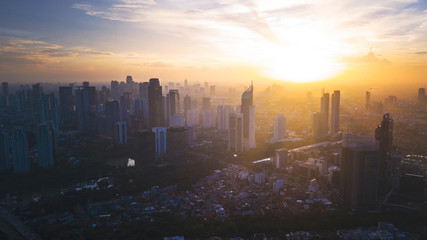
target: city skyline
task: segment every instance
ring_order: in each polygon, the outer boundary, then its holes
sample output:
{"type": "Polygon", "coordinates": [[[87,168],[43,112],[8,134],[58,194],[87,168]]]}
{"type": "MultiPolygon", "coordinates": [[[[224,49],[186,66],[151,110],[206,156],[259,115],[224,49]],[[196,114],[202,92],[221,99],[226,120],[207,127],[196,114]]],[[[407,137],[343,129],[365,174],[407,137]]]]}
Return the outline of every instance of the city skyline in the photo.
{"type": "Polygon", "coordinates": [[[103,2],[88,1],[54,2],[47,1],[29,2],[4,1],[0,5],[0,78],[12,82],[46,81],[53,82],[91,81],[96,82],[117,79],[124,74],[131,74],[138,79],[149,79],[153,76],[174,81],[187,79],[243,83],[249,79],[256,79],[261,84],[273,81],[304,82],[332,80],[337,83],[350,81],[356,83],[371,81],[375,79],[377,84],[390,82],[396,85],[422,83],[427,70],[426,47],[424,43],[427,5],[421,1],[378,1],[372,2],[332,1],[322,2],[304,1],[280,3],[272,1],[254,1],[250,2],[222,1],[175,2],[143,0],[123,0],[103,2]]]}

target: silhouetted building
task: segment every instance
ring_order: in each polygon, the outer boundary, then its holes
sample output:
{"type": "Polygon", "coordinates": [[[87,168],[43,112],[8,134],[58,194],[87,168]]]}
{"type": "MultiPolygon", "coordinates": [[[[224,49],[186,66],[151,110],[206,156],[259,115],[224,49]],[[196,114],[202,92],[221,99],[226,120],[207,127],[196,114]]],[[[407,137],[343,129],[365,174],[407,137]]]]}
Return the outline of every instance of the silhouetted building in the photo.
{"type": "Polygon", "coordinates": [[[286,136],[286,119],[284,115],[280,114],[278,114],[274,122],[274,138],[273,136],[274,141],[277,141],[285,138],[286,136]]]}
{"type": "Polygon", "coordinates": [[[30,171],[29,152],[29,148],[27,135],[23,129],[19,128],[15,128],[13,131],[12,138],[12,146],[13,160],[13,164],[14,172],[17,173],[25,173],[30,171]]]}
{"type": "Polygon", "coordinates": [[[3,170],[9,169],[9,147],[10,143],[9,141],[8,134],[2,125],[1,127],[0,125],[0,171],[5,171],[3,170]]]}
{"type": "Polygon", "coordinates": [[[156,155],[158,158],[162,156],[166,153],[167,147],[167,141],[166,128],[160,127],[156,127],[151,130],[155,133],[155,141],[156,151],[156,155]]]}
{"type": "Polygon", "coordinates": [[[128,111],[131,110],[132,104],[132,94],[129,92],[125,92],[120,98],[120,120],[123,121],[127,121],[128,119],[128,111]]]}
{"type": "Polygon", "coordinates": [[[8,106],[10,105],[9,102],[9,89],[8,82],[2,82],[2,93],[0,97],[1,97],[1,100],[0,105],[4,106],[8,106]]]}
{"type": "Polygon", "coordinates": [[[111,98],[114,100],[119,100],[120,94],[119,82],[114,80],[112,81],[111,82],[110,90],[111,98]]]}
{"type": "Polygon", "coordinates": [[[162,88],[160,85],[159,79],[155,78],[151,78],[149,82],[148,91],[148,95],[149,127],[151,128],[155,127],[159,127],[163,125],[163,105],[162,88]]]}
{"type": "Polygon", "coordinates": [[[173,126],[172,120],[174,119],[175,114],[179,114],[180,110],[180,99],[178,90],[175,90],[171,89],[167,95],[167,99],[168,103],[167,106],[168,114],[167,112],[168,124],[169,126],[173,126]]]}
{"type": "Polygon", "coordinates": [[[188,119],[187,112],[192,109],[191,103],[191,99],[190,96],[186,95],[184,98],[184,104],[183,102],[184,107],[183,112],[184,110],[185,123],[187,126],[188,122],[188,119]]]}
{"type": "Polygon", "coordinates": [[[141,82],[143,83],[139,83],[139,96],[142,98],[148,99],[148,90],[149,82],[141,82]]]}
{"type": "Polygon", "coordinates": [[[126,84],[133,84],[134,82],[132,76],[127,76],[126,79],[126,84]]]}
{"type": "Polygon", "coordinates": [[[214,110],[207,110],[209,111],[204,111],[203,116],[203,128],[214,128],[215,126],[215,114],[214,110]]]}
{"type": "Polygon", "coordinates": [[[329,129],[329,102],[330,98],[329,93],[323,93],[321,99],[321,108],[320,112],[321,112],[325,113],[326,119],[326,121],[324,122],[326,130],[326,133],[328,133],[329,129]]]}
{"type": "Polygon", "coordinates": [[[189,132],[187,128],[181,127],[172,127],[167,129],[167,150],[168,154],[177,155],[184,155],[186,152],[188,145],[189,147],[189,141],[188,143],[189,135],[188,137],[189,132]]]}
{"type": "Polygon", "coordinates": [[[155,133],[152,131],[146,130],[148,131],[140,131],[136,132],[134,136],[135,146],[135,154],[136,166],[137,168],[143,165],[143,163],[149,163],[155,160],[156,158],[156,142],[155,133]]]}
{"type": "Polygon", "coordinates": [[[380,153],[379,168],[379,182],[380,194],[383,195],[389,191],[390,187],[388,183],[389,178],[392,170],[390,165],[390,153],[392,149],[393,129],[393,121],[390,117],[388,113],[383,116],[381,124],[375,129],[375,139],[380,142],[380,147],[379,149],[380,153]]]}
{"type": "Polygon", "coordinates": [[[79,87],[75,90],[76,102],[76,110],[77,116],[78,130],[83,132],[85,131],[89,131],[89,116],[90,112],[89,99],[89,93],[86,88],[79,87]]]}
{"type": "Polygon", "coordinates": [[[231,106],[227,105],[218,105],[217,110],[217,128],[221,130],[228,130],[229,128],[229,119],[231,112],[232,114],[233,109],[231,106]]]}
{"type": "Polygon", "coordinates": [[[42,94],[40,102],[40,112],[39,110],[40,123],[51,122],[52,122],[54,128],[57,130],[59,129],[59,123],[58,106],[57,101],[53,93],[49,95],[42,94]]]}
{"type": "Polygon", "coordinates": [[[426,102],[425,88],[419,88],[418,91],[418,103],[422,104],[426,102]]]}
{"type": "Polygon", "coordinates": [[[243,116],[243,146],[244,150],[248,150],[256,147],[255,136],[255,107],[253,104],[253,83],[251,83],[251,86],[242,94],[241,101],[241,113],[243,116]]]}
{"type": "Polygon", "coordinates": [[[38,111],[40,108],[40,102],[41,96],[43,92],[43,89],[40,83],[38,83],[33,85],[32,86],[32,106],[33,110],[38,111]]]}
{"type": "Polygon", "coordinates": [[[43,123],[39,125],[36,136],[37,140],[38,154],[38,166],[47,169],[53,167],[56,153],[56,146],[55,141],[56,135],[53,128],[51,124],[45,123],[43,123]]]}
{"type": "Polygon", "coordinates": [[[116,122],[115,127],[115,141],[119,144],[127,144],[127,126],[126,121],[118,121],[120,122],[116,122]]]}
{"type": "Polygon", "coordinates": [[[346,133],[343,137],[342,152],[342,190],[345,204],[352,209],[374,209],[377,205],[378,194],[379,160],[380,160],[379,145],[378,141],[368,138],[346,133]]]}
{"type": "Polygon", "coordinates": [[[243,150],[243,116],[244,115],[240,114],[231,113],[230,115],[229,122],[230,120],[229,127],[228,148],[229,151],[234,152],[242,152],[243,150]]]}
{"type": "Polygon", "coordinates": [[[327,135],[327,117],[325,112],[317,112],[313,114],[313,137],[315,138],[319,138],[323,137],[327,135]]]}
{"type": "Polygon", "coordinates": [[[367,112],[370,111],[371,106],[370,99],[371,95],[369,91],[366,91],[365,98],[365,109],[367,112]]]}
{"type": "Polygon", "coordinates": [[[202,112],[207,111],[211,109],[211,99],[207,97],[203,97],[202,100],[202,112]]]}
{"type": "Polygon", "coordinates": [[[215,85],[211,85],[210,88],[210,95],[213,96],[215,95],[215,85]]]}
{"type": "Polygon", "coordinates": [[[340,105],[340,91],[336,89],[332,95],[331,108],[331,133],[332,135],[338,133],[339,129],[339,123],[340,105]]]}
{"type": "Polygon", "coordinates": [[[70,126],[74,125],[74,99],[72,90],[73,90],[71,86],[62,86],[64,87],[59,87],[60,115],[60,122],[61,126],[70,126]]]}

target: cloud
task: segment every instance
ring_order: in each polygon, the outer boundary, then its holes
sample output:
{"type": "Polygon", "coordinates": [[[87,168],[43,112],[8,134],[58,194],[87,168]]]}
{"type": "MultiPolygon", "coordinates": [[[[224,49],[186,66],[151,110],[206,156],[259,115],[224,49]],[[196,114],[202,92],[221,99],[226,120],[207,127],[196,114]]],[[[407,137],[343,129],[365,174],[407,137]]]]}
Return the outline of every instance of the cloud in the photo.
{"type": "Polygon", "coordinates": [[[13,65],[14,64],[44,64],[58,62],[62,59],[87,55],[104,56],[109,56],[114,54],[111,52],[100,51],[89,49],[78,49],[80,48],[71,49],[65,48],[59,45],[48,43],[48,42],[23,39],[15,39],[11,40],[0,40],[0,61],[1,63],[13,65]]]}
{"type": "Polygon", "coordinates": [[[417,52],[414,54],[423,55],[427,55],[427,51],[423,51],[421,52],[417,52]]]}

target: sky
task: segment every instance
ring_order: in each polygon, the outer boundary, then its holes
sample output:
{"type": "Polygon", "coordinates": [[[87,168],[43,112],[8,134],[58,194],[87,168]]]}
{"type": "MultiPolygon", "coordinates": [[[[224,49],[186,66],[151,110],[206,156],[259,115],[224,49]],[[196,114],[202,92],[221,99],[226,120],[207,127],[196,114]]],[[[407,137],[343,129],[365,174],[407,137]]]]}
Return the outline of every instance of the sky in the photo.
{"type": "Polygon", "coordinates": [[[262,82],[283,81],[300,83],[318,81],[334,81],[344,83],[400,84],[427,85],[427,1],[403,0],[360,0],[356,1],[342,0],[293,0],[283,1],[255,0],[251,1],[221,0],[174,1],[162,0],[75,0],[47,1],[1,0],[0,5],[0,81],[19,82],[47,81],[52,82],[68,82],[124,80],[126,75],[132,75],[136,81],[145,81],[152,76],[167,81],[188,81],[241,82],[257,81],[262,82]]]}

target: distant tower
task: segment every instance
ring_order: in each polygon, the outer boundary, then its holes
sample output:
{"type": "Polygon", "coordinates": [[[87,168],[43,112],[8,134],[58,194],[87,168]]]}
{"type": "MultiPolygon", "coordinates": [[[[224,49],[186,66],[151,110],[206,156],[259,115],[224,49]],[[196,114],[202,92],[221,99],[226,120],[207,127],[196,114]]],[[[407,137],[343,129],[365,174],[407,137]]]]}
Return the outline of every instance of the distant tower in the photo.
{"type": "Polygon", "coordinates": [[[324,137],[327,133],[327,116],[325,112],[317,112],[313,114],[313,137],[315,138],[319,138],[324,137]]]}
{"type": "Polygon", "coordinates": [[[184,112],[185,124],[187,124],[188,120],[187,112],[192,109],[191,99],[190,96],[186,95],[184,98],[184,102],[183,104],[184,110],[183,108],[184,112]]]}
{"type": "Polygon", "coordinates": [[[157,127],[152,129],[152,130],[155,134],[156,156],[159,157],[160,157],[166,153],[166,128],[161,127],[157,127]]]}
{"type": "Polygon", "coordinates": [[[51,125],[52,124],[43,123],[39,125],[36,136],[37,137],[38,155],[38,166],[47,169],[53,167],[54,163],[55,153],[56,153],[55,148],[55,135],[54,130],[51,125]]]}
{"type": "Polygon", "coordinates": [[[158,78],[151,78],[149,81],[148,91],[148,95],[149,127],[151,128],[155,127],[159,127],[163,125],[163,106],[162,87],[158,78]]]}
{"type": "Polygon", "coordinates": [[[119,82],[115,80],[111,81],[111,98],[114,100],[119,100],[120,94],[119,82]]]}
{"type": "Polygon", "coordinates": [[[117,143],[120,144],[127,144],[127,128],[126,121],[118,121],[120,122],[116,122],[115,128],[116,130],[116,134],[115,138],[117,143]]]}
{"type": "Polygon", "coordinates": [[[242,94],[241,101],[241,112],[243,116],[243,129],[244,149],[248,150],[256,147],[255,136],[255,107],[253,104],[253,85],[251,82],[251,86],[242,94]]]}
{"type": "Polygon", "coordinates": [[[89,115],[90,111],[89,100],[89,93],[86,88],[79,87],[75,90],[76,100],[76,110],[77,114],[78,130],[82,132],[90,130],[89,129],[89,115]]]}
{"type": "Polygon", "coordinates": [[[8,134],[2,125],[1,127],[0,125],[0,171],[5,171],[3,170],[9,169],[9,148],[10,142],[9,144],[8,134]]]}
{"type": "Polygon", "coordinates": [[[106,122],[105,131],[106,134],[112,137],[115,136],[115,124],[120,121],[120,105],[118,101],[114,100],[109,100],[105,102],[104,113],[106,122]]]}
{"type": "Polygon", "coordinates": [[[23,129],[19,128],[15,128],[13,132],[12,139],[13,164],[15,173],[24,173],[29,172],[30,168],[29,159],[29,153],[28,140],[27,135],[23,129]]]}
{"type": "Polygon", "coordinates": [[[1,96],[2,104],[5,106],[9,106],[9,89],[8,82],[2,82],[2,92],[1,96]]]}
{"type": "Polygon", "coordinates": [[[73,124],[74,106],[74,101],[73,94],[72,90],[73,90],[71,86],[61,86],[63,87],[59,87],[59,102],[60,108],[59,106],[60,118],[60,125],[65,125],[69,126],[73,124]]]}
{"type": "Polygon", "coordinates": [[[393,119],[390,118],[389,113],[386,113],[383,117],[381,124],[375,129],[375,139],[379,141],[380,145],[379,150],[380,155],[379,166],[379,174],[380,194],[382,195],[386,194],[389,188],[387,183],[389,178],[389,173],[391,172],[390,165],[390,153],[392,149],[393,129],[393,119]]]}
{"type": "Polygon", "coordinates": [[[325,124],[326,132],[328,132],[329,120],[329,102],[330,98],[329,93],[323,93],[322,97],[321,98],[321,112],[325,113],[326,117],[326,120],[324,124],[325,124]]]}
{"type": "Polygon", "coordinates": [[[215,85],[211,85],[210,88],[210,94],[211,96],[215,96],[215,85]]]}
{"type": "Polygon", "coordinates": [[[340,104],[340,91],[336,89],[332,95],[331,108],[331,133],[332,135],[338,133],[339,129],[339,122],[340,104]]]}
{"type": "Polygon", "coordinates": [[[218,105],[217,110],[217,128],[221,130],[228,130],[229,128],[229,118],[232,111],[233,111],[231,106],[227,105],[218,105]]]}
{"type": "Polygon", "coordinates": [[[211,99],[207,97],[203,97],[202,100],[202,110],[203,112],[207,111],[211,109],[211,99]]]}
{"type": "Polygon", "coordinates": [[[172,124],[172,120],[174,119],[175,114],[179,114],[180,112],[180,98],[178,90],[176,90],[170,89],[168,95],[167,94],[168,105],[167,103],[168,111],[168,125],[171,126],[175,124],[172,124]]]}
{"type": "Polygon", "coordinates": [[[286,119],[284,115],[280,114],[278,114],[274,122],[274,141],[277,141],[285,138],[286,136],[286,119]]]}
{"type": "Polygon", "coordinates": [[[132,76],[127,76],[126,79],[126,84],[133,84],[134,82],[132,76]]]}
{"type": "Polygon", "coordinates": [[[370,108],[371,104],[370,102],[371,94],[369,91],[366,91],[365,98],[365,108],[366,112],[370,111],[371,107],[370,108]]]}
{"type": "Polygon", "coordinates": [[[229,127],[229,133],[228,150],[232,152],[242,152],[243,150],[243,116],[242,114],[238,114],[232,113],[233,114],[230,114],[229,122],[230,120],[229,127]]]}
{"type": "Polygon", "coordinates": [[[378,182],[379,160],[380,159],[378,142],[369,138],[359,136],[351,134],[346,134],[343,136],[342,153],[342,188],[345,204],[352,209],[373,209],[376,207],[378,194],[378,182]]]}
{"type": "Polygon", "coordinates": [[[418,103],[423,104],[421,103],[425,103],[426,99],[425,90],[425,88],[419,88],[418,91],[418,103]]]}

